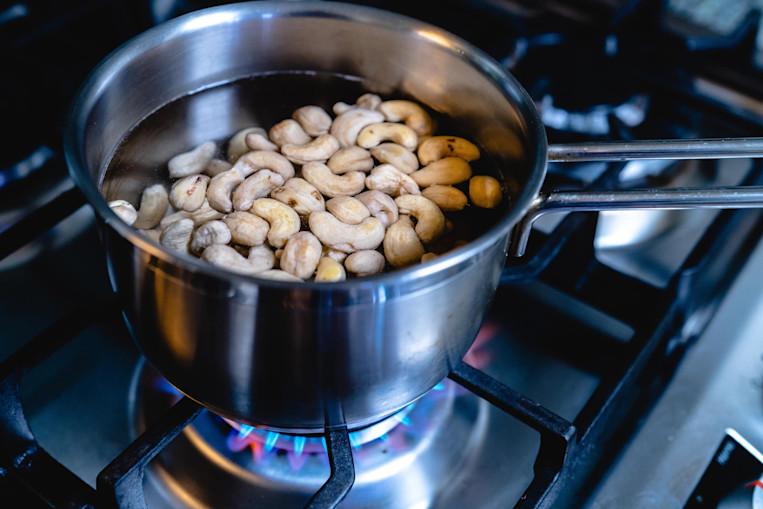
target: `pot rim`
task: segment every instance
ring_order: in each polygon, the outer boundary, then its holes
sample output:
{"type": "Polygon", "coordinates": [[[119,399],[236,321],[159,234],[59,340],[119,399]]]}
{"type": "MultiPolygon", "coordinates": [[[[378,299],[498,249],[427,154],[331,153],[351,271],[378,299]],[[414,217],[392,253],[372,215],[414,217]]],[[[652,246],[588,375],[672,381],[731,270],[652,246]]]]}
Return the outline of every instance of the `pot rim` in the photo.
{"type": "Polygon", "coordinates": [[[194,273],[233,282],[290,290],[299,289],[329,291],[341,291],[393,282],[397,284],[415,281],[465,262],[502,238],[525,216],[539,193],[545,177],[547,165],[547,140],[545,130],[531,97],[513,76],[489,56],[468,42],[442,29],[409,17],[370,7],[334,2],[247,2],[213,7],[192,12],[155,26],[124,43],[100,62],[81,85],[68,112],[64,128],[64,152],[70,176],[105,223],[131,243],[157,260],[181,267],[194,273]],[[84,132],[92,106],[115,75],[141,53],[181,33],[202,29],[210,24],[235,23],[246,18],[296,17],[315,17],[319,16],[371,24],[390,30],[412,32],[434,44],[466,60],[489,79],[507,99],[513,99],[527,131],[533,131],[538,143],[526,153],[529,169],[529,177],[515,203],[496,224],[476,239],[428,262],[376,275],[330,283],[310,281],[297,282],[279,281],[239,274],[216,267],[198,258],[169,251],[155,244],[118,218],[108,205],[99,188],[99,183],[90,178],[85,159],[83,143],[78,134],[84,132]]]}

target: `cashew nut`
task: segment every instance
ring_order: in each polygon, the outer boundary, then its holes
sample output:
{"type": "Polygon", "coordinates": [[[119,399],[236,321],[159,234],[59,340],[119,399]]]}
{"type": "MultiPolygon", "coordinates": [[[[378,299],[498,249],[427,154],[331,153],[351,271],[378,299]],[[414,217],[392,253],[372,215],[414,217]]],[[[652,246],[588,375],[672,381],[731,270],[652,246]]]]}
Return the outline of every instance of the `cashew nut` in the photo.
{"type": "Polygon", "coordinates": [[[399,170],[391,164],[383,164],[374,168],[371,172],[365,179],[365,185],[368,189],[377,190],[395,196],[405,195],[409,194],[414,195],[421,195],[419,185],[409,176],[399,170]]]}
{"type": "Polygon", "coordinates": [[[302,282],[303,280],[285,271],[276,269],[272,269],[257,273],[256,276],[265,279],[280,281],[297,282],[302,282]]]}
{"type": "Polygon", "coordinates": [[[330,197],[343,196],[351,196],[359,193],[363,190],[365,181],[365,174],[361,172],[351,172],[341,175],[334,174],[328,166],[320,162],[309,162],[302,167],[302,177],[316,187],[322,194],[330,197]]]}
{"type": "Polygon", "coordinates": [[[162,232],[160,236],[160,243],[164,246],[175,251],[187,254],[194,228],[194,223],[192,219],[188,218],[182,218],[168,225],[162,232]]]}
{"type": "Polygon", "coordinates": [[[345,268],[349,271],[359,276],[363,276],[381,273],[385,267],[386,261],[384,256],[376,250],[361,250],[349,255],[345,261],[345,268]]]}
{"type": "Polygon", "coordinates": [[[200,208],[203,204],[206,197],[207,187],[211,177],[204,175],[191,175],[178,180],[172,185],[169,196],[169,200],[173,207],[180,210],[191,212],[200,208]]]}
{"type": "Polygon", "coordinates": [[[471,177],[472,173],[469,163],[459,157],[445,157],[429,164],[423,168],[409,175],[420,187],[428,187],[435,184],[444,185],[458,184],[467,180],[471,177]]]}
{"type": "Polygon", "coordinates": [[[241,274],[258,276],[264,271],[271,269],[274,265],[274,257],[272,251],[268,248],[263,246],[252,248],[247,259],[243,256],[235,249],[229,246],[220,244],[215,244],[205,248],[201,258],[215,266],[241,274]]]}
{"type": "Polygon", "coordinates": [[[418,157],[422,165],[427,165],[444,157],[454,156],[469,161],[479,159],[480,155],[479,149],[472,143],[466,139],[454,136],[432,136],[418,146],[418,157]]]}
{"type": "Polygon", "coordinates": [[[315,274],[315,282],[331,282],[344,281],[346,278],[345,270],[341,263],[329,257],[322,257],[317,266],[315,274]]]}
{"type": "Polygon", "coordinates": [[[211,141],[207,141],[196,147],[190,151],[174,156],[168,163],[169,174],[171,178],[178,178],[201,173],[213,158],[217,150],[215,143],[211,141]]]}
{"type": "Polygon", "coordinates": [[[297,121],[308,135],[313,136],[317,136],[327,134],[332,122],[332,118],[319,106],[310,105],[299,108],[293,112],[292,118],[297,121]]]}
{"type": "Polygon", "coordinates": [[[308,143],[301,145],[296,145],[286,144],[281,147],[282,154],[293,163],[302,164],[312,161],[326,161],[340,148],[339,143],[334,137],[328,134],[323,134],[308,143]]]}
{"type": "Polygon", "coordinates": [[[332,110],[337,116],[345,112],[355,108],[355,106],[354,106],[341,101],[336,103],[332,106],[332,110]]]}
{"type": "Polygon", "coordinates": [[[148,238],[157,243],[160,243],[160,241],[162,230],[160,229],[153,229],[149,230],[139,230],[140,234],[141,233],[148,238]]]}
{"type": "Polygon", "coordinates": [[[233,165],[230,163],[221,159],[212,159],[206,166],[203,172],[210,177],[213,177],[223,172],[231,169],[233,165]]]}
{"type": "Polygon", "coordinates": [[[236,187],[244,181],[244,177],[242,174],[241,167],[238,162],[232,169],[217,175],[210,180],[207,190],[207,199],[210,206],[216,210],[225,213],[231,212],[234,208],[231,199],[231,194],[236,187]]]}
{"type": "Polygon", "coordinates": [[[285,246],[289,238],[300,230],[301,225],[299,216],[295,210],[288,206],[274,199],[268,198],[261,198],[254,201],[251,211],[266,220],[270,225],[270,229],[267,236],[270,245],[277,248],[281,248],[285,246]]]}
{"type": "Polygon", "coordinates": [[[312,138],[307,134],[299,123],[291,119],[287,119],[278,123],[271,128],[268,134],[271,141],[280,147],[287,144],[296,145],[302,145],[308,143],[312,138]]]}
{"type": "Polygon", "coordinates": [[[372,110],[376,110],[382,102],[381,97],[375,94],[371,93],[365,93],[357,99],[355,104],[357,107],[364,108],[372,110]]]}
{"type": "Polygon", "coordinates": [[[387,142],[371,148],[370,151],[371,155],[381,163],[386,163],[391,164],[404,173],[409,174],[415,171],[419,168],[419,162],[416,154],[402,146],[395,143],[391,143],[387,142]]]}
{"type": "Polygon", "coordinates": [[[294,178],[289,180],[281,187],[277,188],[271,192],[271,198],[275,199],[287,205],[295,210],[299,215],[308,215],[312,212],[325,210],[325,203],[322,194],[311,184],[305,180],[300,178],[294,178]]]}
{"type": "Polygon", "coordinates": [[[473,204],[478,207],[485,208],[494,208],[502,201],[502,191],[501,186],[498,180],[489,176],[475,176],[470,179],[469,184],[469,195],[473,204]]]}
{"type": "Polygon", "coordinates": [[[284,248],[283,254],[280,259],[280,268],[302,279],[307,279],[311,277],[316,269],[322,253],[322,246],[319,240],[311,232],[303,231],[295,234],[289,239],[284,248]]]}
{"type": "Polygon", "coordinates": [[[385,118],[380,112],[363,108],[351,108],[339,114],[331,125],[330,132],[339,142],[342,147],[348,147],[354,145],[359,132],[367,125],[382,122],[385,118]]]}
{"type": "Polygon", "coordinates": [[[433,202],[444,211],[458,211],[463,209],[467,205],[468,200],[465,194],[458,189],[451,186],[445,186],[436,184],[422,190],[421,194],[433,202]]]}
{"type": "Polygon", "coordinates": [[[426,243],[431,241],[441,233],[445,226],[445,218],[442,212],[436,204],[430,200],[422,196],[405,195],[395,199],[400,214],[409,214],[414,216],[417,221],[415,230],[422,242],[426,243]]]}
{"type": "Polygon", "coordinates": [[[200,226],[193,234],[191,242],[191,251],[196,254],[200,254],[209,246],[216,244],[228,244],[231,240],[231,233],[228,227],[223,221],[215,220],[206,223],[200,226]]]}
{"type": "Polygon", "coordinates": [[[137,211],[131,203],[125,200],[115,200],[108,203],[109,206],[116,215],[123,221],[129,225],[133,224],[137,218],[137,211]]]}
{"type": "Polygon", "coordinates": [[[336,218],[345,223],[350,224],[358,224],[371,215],[367,207],[362,202],[355,198],[348,196],[339,196],[326,201],[326,209],[333,214],[336,218]]]}
{"type": "Polygon", "coordinates": [[[266,131],[260,127],[249,127],[239,131],[229,140],[227,151],[228,161],[231,163],[235,163],[239,157],[250,150],[246,141],[248,135],[253,134],[266,135],[266,131]]]}
{"type": "Polygon", "coordinates": [[[285,181],[291,178],[295,175],[294,167],[288,159],[279,153],[270,151],[252,151],[241,156],[236,165],[242,172],[242,176],[246,177],[259,170],[264,169],[268,169],[282,176],[285,181]]]}
{"type": "Polygon", "coordinates": [[[419,262],[425,251],[420,239],[414,228],[410,218],[404,216],[388,228],[385,234],[383,243],[384,255],[387,261],[394,267],[402,267],[414,263],[419,262]]]}
{"type": "Polygon", "coordinates": [[[373,168],[374,162],[369,151],[357,146],[351,146],[339,150],[332,155],[326,165],[336,174],[342,174],[354,171],[368,172],[373,168]]]}
{"type": "Polygon", "coordinates": [[[347,253],[329,247],[323,246],[322,257],[327,257],[332,259],[340,263],[344,262],[348,255],[347,253]]]}
{"type": "Polygon", "coordinates": [[[201,207],[194,212],[180,211],[168,215],[161,220],[160,225],[162,229],[167,227],[170,224],[180,219],[189,218],[193,220],[195,226],[198,226],[212,220],[222,219],[223,214],[211,207],[206,199],[201,207]]]}
{"type": "Polygon", "coordinates": [[[380,220],[385,228],[386,228],[398,220],[398,209],[393,198],[383,192],[376,190],[370,190],[357,195],[354,197],[364,204],[372,216],[380,220]]]}
{"type": "Polygon", "coordinates": [[[430,252],[428,252],[421,256],[421,263],[425,263],[433,260],[437,258],[438,256],[437,254],[430,252]]]}
{"type": "Polygon", "coordinates": [[[240,184],[236,188],[233,193],[232,200],[234,210],[249,210],[256,199],[266,197],[276,188],[284,184],[284,178],[278,174],[266,169],[262,169],[247,178],[240,184]]]}
{"type": "Polygon", "coordinates": [[[368,125],[363,128],[359,133],[356,140],[357,144],[364,148],[370,148],[376,146],[385,141],[391,141],[411,150],[415,149],[417,145],[417,135],[415,131],[409,127],[403,124],[388,122],[381,122],[368,125]]]}
{"type": "Polygon", "coordinates": [[[169,206],[168,193],[162,184],[155,184],[145,189],[142,193],[140,207],[137,212],[137,217],[132,226],[139,229],[151,229],[158,225],[166,213],[169,206]]]}
{"type": "Polygon", "coordinates": [[[415,131],[417,135],[430,135],[432,131],[432,121],[430,116],[421,106],[414,102],[405,100],[390,100],[381,103],[376,109],[384,114],[386,120],[393,122],[404,121],[406,125],[415,131]]]}
{"type": "Polygon", "coordinates": [[[265,220],[256,215],[242,211],[236,211],[226,216],[223,220],[230,230],[231,240],[236,243],[248,246],[256,246],[261,245],[265,242],[270,226],[265,220]]]}
{"type": "Polygon", "coordinates": [[[277,151],[279,147],[270,141],[265,134],[255,133],[248,133],[245,139],[246,146],[253,151],[277,151]]]}
{"type": "Polygon", "coordinates": [[[314,235],[325,245],[338,250],[350,253],[359,250],[376,249],[384,239],[384,227],[378,219],[371,217],[367,218],[357,225],[349,225],[337,219],[329,212],[313,212],[309,218],[309,226],[314,235]]]}

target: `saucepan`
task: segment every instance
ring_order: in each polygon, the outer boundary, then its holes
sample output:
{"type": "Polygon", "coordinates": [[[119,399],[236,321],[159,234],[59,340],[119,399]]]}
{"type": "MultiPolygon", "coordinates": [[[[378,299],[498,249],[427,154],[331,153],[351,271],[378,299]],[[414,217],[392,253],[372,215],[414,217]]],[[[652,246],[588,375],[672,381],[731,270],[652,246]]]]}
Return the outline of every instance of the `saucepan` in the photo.
{"type": "Polygon", "coordinates": [[[84,83],[72,107],[65,132],[65,150],[70,173],[97,213],[111,282],[121,300],[127,325],[146,358],[180,391],[223,416],[278,431],[322,434],[327,427],[362,428],[402,409],[444,378],[460,361],[472,343],[495,292],[509,248],[521,253],[526,235],[511,233],[517,226],[523,233],[536,216],[548,210],[625,208],[750,207],[763,205],[763,189],[648,190],[625,193],[571,192],[539,196],[548,160],[761,156],[763,147],[761,139],[630,142],[617,145],[547,146],[545,131],[530,96],[507,71],[475,47],[440,29],[409,18],[366,7],[328,2],[254,2],[204,9],[170,21],[134,38],[105,59],[84,83]],[[221,139],[246,126],[288,118],[294,106],[314,103],[329,108],[338,95],[326,75],[354,77],[356,86],[385,96],[413,98],[453,123],[479,145],[501,174],[507,196],[492,225],[474,240],[427,263],[375,276],[331,283],[273,281],[225,272],[190,256],[169,252],[118,219],[106,202],[120,197],[136,203],[141,188],[167,177],[166,160],[209,139],[221,139]],[[160,123],[126,156],[116,177],[104,176],[117,147],[134,126],[164,104],[193,93],[166,123],[160,123]],[[288,108],[278,108],[292,90],[277,80],[286,72],[313,79],[288,108]],[[253,95],[220,85],[253,75],[265,76],[265,84],[253,95]]]}

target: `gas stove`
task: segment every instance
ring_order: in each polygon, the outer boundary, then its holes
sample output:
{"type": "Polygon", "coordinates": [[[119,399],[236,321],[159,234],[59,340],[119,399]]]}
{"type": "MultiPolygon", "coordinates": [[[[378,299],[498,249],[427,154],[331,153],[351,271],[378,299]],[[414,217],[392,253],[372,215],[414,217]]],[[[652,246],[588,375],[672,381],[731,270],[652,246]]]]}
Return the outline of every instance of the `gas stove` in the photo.
{"type": "MultiPolygon", "coordinates": [[[[763,415],[763,347],[758,339],[763,309],[763,216],[758,210],[578,213],[545,218],[537,223],[525,258],[508,260],[499,290],[472,349],[446,380],[392,417],[359,431],[309,436],[278,434],[223,419],[183,397],[144,360],[129,337],[110,287],[91,211],[65,175],[60,134],[63,113],[86,72],[118,44],[154,24],[211,2],[67,2],[19,2],[0,12],[2,57],[10,71],[1,105],[16,127],[0,164],[0,271],[3,336],[0,354],[0,493],[11,507],[321,507],[716,507],[748,507],[763,494],[763,415]]],[[[551,142],[758,135],[763,127],[763,64],[756,3],[703,1],[547,2],[447,0],[434,13],[414,2],[358,2],[406,14],[445,28],[481,47],[513,72],[537,102],[551,142]]],[[[547,189],[761,185],[763,164],[749,160],[732,161],[551,164],[547,189]]]]}

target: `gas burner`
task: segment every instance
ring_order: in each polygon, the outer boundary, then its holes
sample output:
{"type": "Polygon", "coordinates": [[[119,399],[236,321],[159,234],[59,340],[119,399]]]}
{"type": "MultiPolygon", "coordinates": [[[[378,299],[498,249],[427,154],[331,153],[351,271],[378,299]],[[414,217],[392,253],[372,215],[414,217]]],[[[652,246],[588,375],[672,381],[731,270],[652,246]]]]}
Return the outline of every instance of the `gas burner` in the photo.
{"type": "MultiPolygon", "coordinates": [[[[323,484],[330,474],[325,439],[320,436],[281,434],[238,423],[205,411],[150,464],[147,475],[151,481],[146,487],[149,506],[179,508],[205,506],[233,508],[250,507],[255,499],[260,505],[303,506],[323,484]]],[[[349,434],[356,471],[356,482],[342,507],[380,507],[400,506],[409,507],[430,505],[443,479],[456,474],[485,438],[488,420],[486,403],[449,380],[445,380],[427,394],[387,419],[349,434]],[[466,446],[454,447],[452,439],[454,435],[466,446]]],[[[132,385],[133,425],[136,436],[180,398],[181,394],[147,364],[140,362],[136,369],[132,385]]]]}

